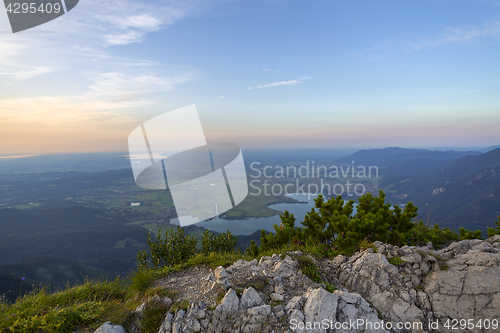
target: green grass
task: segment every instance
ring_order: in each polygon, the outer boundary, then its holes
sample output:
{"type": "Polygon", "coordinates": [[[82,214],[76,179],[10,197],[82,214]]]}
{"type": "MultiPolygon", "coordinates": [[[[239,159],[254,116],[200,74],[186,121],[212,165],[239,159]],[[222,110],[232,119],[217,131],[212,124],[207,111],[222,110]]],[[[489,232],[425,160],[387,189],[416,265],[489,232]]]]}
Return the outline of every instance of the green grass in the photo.
{"type": "Polygon", "coordinates": [[[0,303],[0,331],[25,333],[23,332],[35,332],[62,333],[69,332],[82,327],[94,329],[101,325],[104,321],[110,320],[116,323],[125,323],[128,319],[130,311],[138,305],[138,301],[129,301],[130,293],[123,283],[116,281],[92,280],[71,288],[51,294],[47,292],[46,288],[39,289],[26,295],[12,304],[0,303]]]}
{"type": "Polygon", "coordinates": [[[216,298],[216,303],[219,304],[221,302],[225,295],[223,292],[219,292],[216,298]]]}
{"type": "Polygon", "coordinates": [[[393,265],[398,266],[403,264],[405,262],[400,258],[402,257],[396,257],[388,259],[389,263],[391,263],[393,265]]]}
{"type": "MultiPolygon", "coordinates": [[[[178,310],[182,310],[186,311],[188,309],[189,305],[189,301],[187,300],[182,300],[184,301],[174,303],[171,307],[170,306],[169,312],[173,314],[178,310]]],[[[225,296],[223,295],[222,295],[221,299],[225,296]]]]}
{"type": "Polygon", "coordinates": [[[265,287],[265,285],[261,283],[252,283],[247,286],[254,288],[257,291],[262,291],[265,287]]]}
{"type": "Polygon", "coordinates": [[[449,267],[446,263],[440,262],[439,263],[440,270],[448,270],[449,268],[449,267]]]}
{"type": "Polygon", "coordinates": [[[155,307],[150,309],[146,309],[143,314],[143,317],[141,321],[141,328],[143,333],[157,333],[165,317],[167,310],[165,307],[155,307]]]}

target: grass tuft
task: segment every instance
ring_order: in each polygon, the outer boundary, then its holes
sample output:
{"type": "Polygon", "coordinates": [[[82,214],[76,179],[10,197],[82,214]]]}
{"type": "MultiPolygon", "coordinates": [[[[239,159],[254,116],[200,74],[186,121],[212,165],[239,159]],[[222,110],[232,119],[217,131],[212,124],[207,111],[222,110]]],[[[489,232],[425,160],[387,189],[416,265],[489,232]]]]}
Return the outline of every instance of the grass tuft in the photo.
{"type": "Polygon", "coordinates": [[[388,262],[392,264],[393,265],[398,266],[403,264],[405,262],[400,258],[402,257],[396,257],[388,259],[388,262]]]}

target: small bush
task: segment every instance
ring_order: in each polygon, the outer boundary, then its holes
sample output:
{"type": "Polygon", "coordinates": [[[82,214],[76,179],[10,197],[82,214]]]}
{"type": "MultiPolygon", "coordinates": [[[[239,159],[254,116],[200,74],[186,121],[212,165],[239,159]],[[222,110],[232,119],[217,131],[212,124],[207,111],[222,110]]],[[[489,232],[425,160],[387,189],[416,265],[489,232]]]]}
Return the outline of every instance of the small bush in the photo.
{"type": "Polygon", "coordinates": [[[494,222],[496,226],[496,228],[493,228],[491,227],[487,229],[488,237],[493,237],[495,235],[500,235],[500,214],[498,217],[498,220],[494,222]]]}
{"type": "Polygon", "coordinates": [[[326,285],[326,290],[331,293],[332,293],[336,290],[338,289],[336,288],[327,282],[325,283],[326,285]]]}
{"type": "Polygon", "coordinates": [[[207,255],[212,252],[221,254],[222,253],[230,253],[234,252],[238,241],[237,237],[233,235],[228,231],[222,234],[216,235],[208,230],[204,231],[201,242],[201,253],[207,255]]]}
{"type": "Polygon", "coordinates": [[[255,257],[259,256],[259,246],[255,244],[255,241],[253,240],[251,240],[251,244],[250,245],[246,250],[247,255],[251,257],[255,257]]]}
{"type": "Polygon", "coordinates": [[[460,234],[460,238],[461,240],[470,239],[482,239],[481,231],[479,230],[474,231],[470,231],[462,227],[460,227],[459,230],[460,234]]]}
{"type": "MultiPolygon", "coordinates": [[[[185,262],[196,254],[196,249],[197,241],[196,237],[186,234],[182,228],[178,227],[176,232],[172,229],[166,232],[163,240],[161,228],[160,228],[155,239],[152,239],[150,232],[148,235],[148,239],[147,241],[151,258],[151,264],[153,268],[169,267],[178,264],[185,262]]],[[[144,251],[139,251],[137,258],[138,258],[140,267],[150,267],[148,260],[148,254],[144,251]]]]}
{"type": "Polygon", "coordinates": [[[315,200],[315,207],[308,212],[301,223],[305,228],[295,228],[295,216],[287,211],[280,216],[281,220],[281,225],[274,225],[275,233],[268,233],[264,230],[261,231],[261,244],[258,249],[253,243],[247,253],[251,255],[259,255],[263,252],[290,246],[313,249],[319,257],[331,257],[340,253],[349,254],[356,252],[364,243],[370,244],[377,240],[399,246],[407,243],[416,237],[410,237],[415,225],[412,221],[417,215],[418,208],[409,201],[403,210],[397,205],[392,206],[385,202],[385,193],[381,190],[378,197],[374,197],[370,192],[358,198],[359,203],[354,214],[354,200],[349,200],[346,204],[340,196],[325,201],[321,194],[315,200]]]}
{"type": "MultiPolygon", "coordinates": [[[[293,214],[291,214],[286,210],[280,217],[281,221],[280,225],[274,225],[275,233],[268,233],[267,234],[265,230],[261,230],[261,239],[260,237],[261,244],[258,252],[266,251],[270,251],[274,249],[278,249],[283,247],[288,246],[293,243],[297,243],[296,239],[304,239],[305,235],[303,232],[302,228],[295,228],[295,222],[296,220],[293,214]]],[[[253,248],[251,252],[256,252],[253,248]]]]}
{"type": "Polygon", "coordinates": [[[441,229],[438,224],[433,225],[433,227],[428,226],[424,224],[425,223],[421,220],[415,223],[415,227],[408,233],[407,238],[404,242],[408,245],[422,246],[430,242],[435,246],[442,246],[452,241],[456,240],[460,240],[460,236],[455,232],[452,231],[448,228],[441,229]]]}

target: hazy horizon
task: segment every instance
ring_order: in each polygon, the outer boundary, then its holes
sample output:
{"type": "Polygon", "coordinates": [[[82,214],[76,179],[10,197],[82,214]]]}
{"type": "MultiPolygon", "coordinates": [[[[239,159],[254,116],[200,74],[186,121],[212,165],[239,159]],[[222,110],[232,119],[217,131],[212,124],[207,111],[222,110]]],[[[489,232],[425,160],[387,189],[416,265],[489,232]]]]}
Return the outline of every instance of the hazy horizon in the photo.
{"type": "Polygon", "coordinates": [[[5,10],[0,13],[0,154],[108,151],[127,151],[127,137],[133,129],[155,116],[192,104],[196,105],[207,140],[233,142],[245,149],[255,148],[404,147],[487,147],[500,142],[500,70],[498,63],[500,48],[500,2],[492,0],[432,1],[404,2],[393,0],[382,2],[362,1],[358,2],[248,1],[201,0],[140,2],[135,0],[101,2],[89,0],[81,3],[70,13],[36,28],[12,34],[5,10]]]}
{"type": "MultiPolygon", "coordinates": [[[[326,150],[349,151],[353,152],[363,150],[391,148],[416,149],[420,149],[432,151],[447,151],[451,150],[460,151],[477,151],[493,147],[500,146],[500,145],[489,145],[491,146],[479,147],[408,147],[391,146],[383,147],[317,147],[295,148],[242,148],[247,151],[258,150],[326,150]]],[[[128,157],[128,151],[92,151],[70,152],[62,152],[41,152],[37,153],[29,152],[24,152],[16,154],[0,154],[0,159],[7,159],[14,158],[16,159],[37,156],[53,155],[88,154],[118,154],[128,157]]],[[[348,156],[350,153],[346,153],[348,156]]]]}

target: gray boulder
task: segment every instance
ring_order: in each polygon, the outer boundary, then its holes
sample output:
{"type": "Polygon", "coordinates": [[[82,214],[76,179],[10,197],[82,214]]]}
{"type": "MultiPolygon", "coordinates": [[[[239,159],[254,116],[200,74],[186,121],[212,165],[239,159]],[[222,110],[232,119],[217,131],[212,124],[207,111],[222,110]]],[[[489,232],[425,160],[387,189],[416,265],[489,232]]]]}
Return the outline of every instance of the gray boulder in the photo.
{"type": "Polygon", "coordinates": [[[94,333],[126,333],[125,329],[120,325],[112,325],[111,322],[107,322],[94,331],[94,333]]]}
{"type": "Polygon", "coordinates": [[[231,289],[226,293],[226,294],[219,305],[215,309],[219,312],[230,313],[238,311],[240,308],[240,302],[238,297],[235,291],[231,289]]]}
{"type": "Polygon", "coordinates": [[[250,287],[245,289],[241,297],[240,303],[242,308],[243,309],[256,307],[255,306],[265,305],[262,299],[258,293],[253,287],[250,287]]]}

